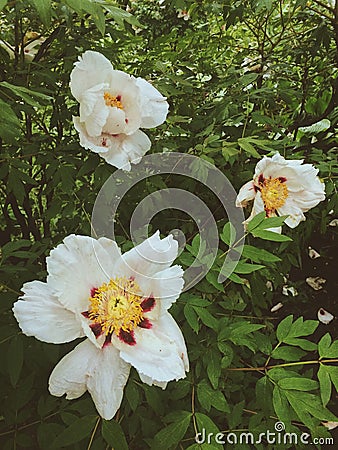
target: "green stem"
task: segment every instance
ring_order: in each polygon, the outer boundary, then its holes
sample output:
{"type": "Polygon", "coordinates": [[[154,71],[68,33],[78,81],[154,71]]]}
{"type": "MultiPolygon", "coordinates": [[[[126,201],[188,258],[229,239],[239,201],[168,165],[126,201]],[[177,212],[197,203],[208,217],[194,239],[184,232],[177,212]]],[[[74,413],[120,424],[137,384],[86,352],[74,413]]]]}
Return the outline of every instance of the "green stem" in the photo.
{"type": "Polygon", "coordinates": [[[225,370],[232,371],[255,371],[270,370],[274,368],[287,367],[295,366],[300,365],[316,364],[333,363],[337,363],[338,359],[330,359],[326,360],[319,360],[305,361],[301,361],[286,363],[268,366],[256,367],[234,368],[229,368],[225,370]]]}

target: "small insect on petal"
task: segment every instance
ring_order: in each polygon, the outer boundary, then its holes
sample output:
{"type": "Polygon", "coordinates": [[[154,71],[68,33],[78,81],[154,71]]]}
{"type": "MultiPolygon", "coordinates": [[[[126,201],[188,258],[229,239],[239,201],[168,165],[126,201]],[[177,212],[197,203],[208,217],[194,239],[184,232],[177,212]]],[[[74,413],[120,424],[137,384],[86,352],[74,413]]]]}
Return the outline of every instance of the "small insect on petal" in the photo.
{"type": "Polygon", "coordinates": [[[284,306],[283,303],[279,302],[270,309],[271,312],[276,312],[284,306]]]}
{"type": "Polygon", "coordinates": [[[330,313],[324,309],[322,308],[321,307],[318,311],[317,316],[318,316],[318,320],[326,325],[330,323],[334,318],[334,316],[330,313]]]}
{"type": "Polygon", "coordinates": [[[306,277],[306,282],[309,286],[315,290],[319,290],[323,289],[323,287],[322,285],[326,283],[326,279],[325,279],[321,277],[308,277],[307,279],[306,277]]]}
{"type": "Polygon", "coordinates": [[[311,259],[315,259],[320,257],[321,255],[314,249],[310,247],[309,246],[309,250],[308,254],[311,259]]]}

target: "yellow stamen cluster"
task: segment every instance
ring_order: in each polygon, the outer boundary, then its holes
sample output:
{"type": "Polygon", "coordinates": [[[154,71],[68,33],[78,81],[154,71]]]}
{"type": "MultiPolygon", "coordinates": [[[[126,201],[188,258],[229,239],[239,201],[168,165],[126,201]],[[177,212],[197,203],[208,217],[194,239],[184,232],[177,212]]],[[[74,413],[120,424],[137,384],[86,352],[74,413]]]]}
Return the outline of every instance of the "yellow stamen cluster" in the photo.
{"type": "Polygon", "coordinates": [[[105,283],[98,288],[90,299],[89,318],[95,322],[100,324],[103,332],[107,335],[111,333],[119,334],[121,329],[128,332],[134,329],[141,321],[143,317],[143,311],[141,305],[142,297],[137,294],[140,290],[137,284],[132,280],[120,276],[110,280],[109,283],[105,283]]]}
{"type": "Polygon", "coordinates": [[[107,92],[105,92],[103,98],[104,96],[105,104],[108,106],[112,107],[116,107],[120,109],[123,109],[123,106],[121,101],[115,96],[114,96],[107,92]]]}
{"type": "Polygon", "coordinates": [[[260,189],[261,194],[265,207],[265,209],[270,211],[275,210],[281,207],[285,204],[286,199],[288,196],[288,191],[286,183],[277,178],[269,178],[264,180],[264,182],[260,189]]]}

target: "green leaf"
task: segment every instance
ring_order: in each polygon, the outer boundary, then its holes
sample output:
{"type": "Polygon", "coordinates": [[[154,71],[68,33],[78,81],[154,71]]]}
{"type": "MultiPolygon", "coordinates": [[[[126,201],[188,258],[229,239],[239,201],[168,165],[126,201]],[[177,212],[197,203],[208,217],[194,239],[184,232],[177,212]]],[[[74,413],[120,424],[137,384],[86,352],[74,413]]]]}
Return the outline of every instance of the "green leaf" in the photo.
{"type": "Polygon", "coordinates": [[[295,338],[287,337],[287,341],[288,345],[297,346],[298,346],[304,350],[311,351],[313,351],[317,349],[317,344],[314,343],[305,339],[295,338]]]}
{"type": "Polygon", "coordinates": [[[320,385],[320,393],[323,405],[324,406],[326,406],[329,401],[331,397],[331,381],[329,372],[327,370],[325,365],[321,364],[319,369],[317,375],[320,385]]]}
{"type": "Polygon", "coordinates": [[[261,159],[261,156],[249,141],[247,138],[239,138],[238,141],[239,146],[248,154],[256,158],[261,159]]]}
{"type": "Polygon", "coordinates": [[[321,339],[318,344],[318,350],[320,358],[337,358],[338,356],[338,341],[334,341],[332,344],[332,339],[329,333],[326,333],[321,339]]]}
{"type": "Polygon", "coordinates": [[[7,368],[12,386],[15,387],[20,377],[21,372],[23,364],[23,344],[21,336],[15,336],[11,341],[8,349],[7,360],[7,368]]]}
{"type": "Polygon", "coordinates": [[[253,272],[261,269],[265,267],[266,266],[255,264],[246,263],[242,261],[239,261],[234,270],[235,273],[244,274],[249,274],[253,272]]]}
{"type": "Polygon", "coordinates": [[[120,8],[111,5],[106,2],[103,5],[104,8],[111,13],[112,16],[117,23],[122,26],[124,25],[124,21],[136,27],[143,28],[142,24],[138,21],[138,19],[128,12],[120,8]]]}
{"type": "Polygon", "coordinates": [[[128,450],[129,448],[122,428],[119,423],[112,419],[112,420],[108,421],[103,419],[101,433],[102,431],[102,436],[107,443],[111,446],[120,450],[128,450]]]}
{"type": "MultiPolygon", "coordinates": [[[[197,439],[202,439],[203,437],[203,430],[207,433],[213,433],[213,436],[217,436],[215,435],[221,432],[220,431],[216,424],[207,415],[197,412],[195,415],[197,424],[197,428],[198,432],[201,435],[196,435],[197,439]]],[[[223,445],[221,444],[217,444],[213,439],[212,443],[215,449],[223,450],[223,445]]],[[[209,443],[207,448],[213,449],[209,443]]]]}
{"type": "Polygon", "coordinates": [[[197,397],[202,407],[203,407],[209,412],[212,406],[222,412],[230,412],[230,410],[226,400],[222,392],[213,389],[210,385],[206,380],[202,380],[197,387],[197,397]]]}
{"type": "Polygon", "coordinates": [[[51,445],[52,448],[56,448],[61,447],[68,446],[78,442],[90,435],[94,427],[97,420],[98,419],[96,415],[90,415],[77,419],[69,426],[55,439],[51,445]]]}
{"type": "Polygon", "coordinates": [[[275,385],[273,392],[273,398],[272,400],[274,409],[279,420],[283,421],[286,424],[291,422],[291,410],[288,402],[283,390],[280,389],[278,385],[275,385]]]}
{"type": "Polygon", "coordinates": [[[4,10],[3,9],[7,4],[8,0],[0,0],[0,11],[4,10]]]}
{"type": "Polygon", "coordinates": [[[23,86],[14,85],[9,83],[5,81],[0,82],[0,86],[4,87],[4,88],[8,89],[23,100],[29,105],[35,107],[39,107],[42,103],[42,105],[51,100],[53,98],[47,95],[27,88],[23,86]]]}
{"type": "Polygon", "coordinates": [[[217,389],[219,380],[221,373],[221,357],[219,351],[216,349],[209,350],[209,351],[207,355],[207,371],[208,377],[214,389],[217,389]]]}
{"type": "Polygon", "coordinates": [[[338,391],[338,367],[329,365],[325,365],[326,369],[330,376],[330,378],[335,387],[336,391],[338,391]]]}
{"type": "Polygon", "coordinates": [[[313,390],[318,389],[318,382],[314,380],[306,378],[300,377],[302,378],[296,377],[288,377],[290,378],[285,378],[280,380],[278,383],[279,387],[283,389],[287,389],[303,391],[309,391],[313,390]]]}
{"type": "Polygon", "coordinates": [[[283,225],[285,221],[288,216],[282,216],[278,217],[267,217],[259,224],[258,228],[261,229],[265,229],[279,227],[283,225]]]}
{"type": "Polygon", "coordinates": [[[220,237],[224,243],[225,243],[229,246],[230,246],[235,242],[236,238],[236,231],[235,227],[230,223],[232,222],[227,222],[229,223],[226,223],[221,234],[220,233],[220,237]]]}
{"type": "Polygon", "coordinates": [[[276,232],[265,230],[255,229],[252,233],[253,236],[256,237],[266,240],[278,242],[283,242],[292,241],[292,239],[288,236],[283,235],[276,232]]]}
{"type": "Polygon", "coordinates": [[[212,329],[216,331],[218,328],[218,322],[216,318],[211,315],[209,311],[203,308],[195,307],[193,307],[199,317],[203,323],[203,324],[212,329]]]}
{"type": "Polygon", "coordinates": [[[39,15],[42,22],[45,26],[46,28],[50,26],[51,18],[51,0],[29,0],[31,4],[35,7],[39,15]]]}
{"type": "Polygon", "coordinates": [[[293,316],[291,315],[289,315],[280,322],[277,328],[277,330],[276,335],[279,342],[283,342],[284,340],[288,335],[290,331],[291,326],[293,321],[293,316]]]}
{"type": "Polygon", "coordinates": [[[247,230],[250,232],[259,226],[259,224],[266,218],[266,214],[264,211],[254,216],[247,225],[247,230]]]}
{"type": "MultiPolygon", "coordinates": [[[[191,418],[191,413],[185,410],[185,415],[186,417],[180,420],[169,425],[157,433],[154,438],[155,448],[159,448],[164,450],[168,449],[177,444],[182,440],[189,426],[191,418]]],[[[119,446],[114,448],[119,449],[119,446]]]]}
{"type": "Polygon", "coordinates": [[[195,333],[198,333],[199,329],[199,325],[198,316],[195,310],[187,303],[186,303],[184,307],[184,315],[188,323],[195,333]]]}
{"type": "Polygon", "coordinates": [[[259,248],[249,245],[244,245],[243,251],[242,252],[242,256],[251,260],[255,262],[276,262],[281,261],[281,258],[271,253],[264,249],[259,248]]]}
{"type": "Polygon", "coordinates": [[[271,355],[273,359],[280,359],[286,361],[299,361],[306,353],[299,349],[287,346],[284,346],[274,349],[271,355]]]}
{"type": "Polygon", "coordinates": [[[16,138],[20,137],[21,132],[20,127],[20,122],[18,118],[11,107],[6,103],[0,99],[0,137],[6,141],[11,143],[15,141],[16,138]]]}

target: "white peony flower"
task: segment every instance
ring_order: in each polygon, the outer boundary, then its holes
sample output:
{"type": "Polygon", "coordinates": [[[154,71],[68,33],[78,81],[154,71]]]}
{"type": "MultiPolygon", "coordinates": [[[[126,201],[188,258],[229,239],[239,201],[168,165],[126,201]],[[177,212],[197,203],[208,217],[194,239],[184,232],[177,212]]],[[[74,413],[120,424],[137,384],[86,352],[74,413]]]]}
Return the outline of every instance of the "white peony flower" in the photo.
{"type": "Polygon", "coordinates": [[[116,156],[108,158],[110,163],[118,168],[122,168],[120,160],[125,160],[125,154],[119,158],[118,154],[122,152],[127,153],[129,161],[133,161],[133,153],[144,154],[150,147],[150,140],[139,128],[153,128],[165,122],[169,107],[166,98],[162,96],[158,90],[142,78],[136,78],[118,70],[114,70],[112,64],[102,54],[92,51],[86,51],[76,63],[71,75],[71,92],[80,105],[79,112],[81,116],[73,118],[75,125],[80,134],[81,145],[94,151],[102,156],[108,152],[116,156]],[[126,141],[128,135],[128,143],[124,146],[116,142],[126,141]]]}
{"type": "Polygon", "coordinates": [[[171,235],[164,239],[160,239],[158,232],[141,244],[122,255],[116,243],[108,238],[94,239],[90,237],[71,235],[53,250],[47,260],[48,282],[32,281],[23,285],[24,295],[14,305],[13,310],[20,327],[25,334],[50,343],[65,343],[81,337],[88,337],[60,360],[49,378],[49,389],[52,395],[59,396],[66,394],[66,399],[76,399],[88,390],[100,415],[107,420],[113,418],[120,405],[131,366],[135,367],[142,381],[150,385],[155,385],[164,389],[170,380],[185,378],[189,365],[184,338],[177,324],[168,311],[171,305],[179,296],[183,287],[183,271],[179,265],[171,266],[177,256],[178,245],[171,235]]]}
{"type": "Polygon", "coordinates": [[[303,160],[286,160],[277,152],[272,158],[264,156],[262,160],[257,163],[254,175],[253,180],[242,186],[237,197],[236,206],[241,207],[245,206],[249,201],[254,200],[251,214],[247,221],[249,221],[258,213],[265,211],[267,216],[285,215],[289,216],[284,222],[291,228],[295,227],[306,218],[303,213],[314,207],[321,201],[325,200],[325,187],[323,182],[317,177],[318,171],[310,164],[303,164],[303,160]]]}
{"type": "Polygon", "coordinates": [[[186,21],[190,19],[190,16],[189,11],[180,9],[177,12],[177,16],[178,18],[182,18],[186,21]]]}

